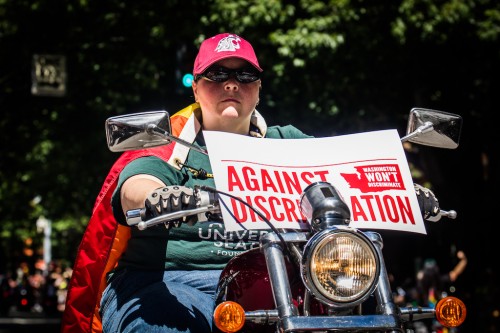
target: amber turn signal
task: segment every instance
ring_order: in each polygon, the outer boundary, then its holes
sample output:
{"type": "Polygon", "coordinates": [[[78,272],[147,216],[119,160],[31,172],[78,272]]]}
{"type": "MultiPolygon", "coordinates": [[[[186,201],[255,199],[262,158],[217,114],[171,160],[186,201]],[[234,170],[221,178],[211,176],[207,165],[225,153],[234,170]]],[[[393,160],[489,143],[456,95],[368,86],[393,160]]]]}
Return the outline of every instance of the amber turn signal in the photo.
{"type": "Polygon", "coordinates": [[[231,301],[227,301],[220,304],[215,308],[214,315],[214,322],[217,327],[222,331],[228,333],[233,333],[239,331],[243,326],[245,322],[245,314],[244,310],[240,304],[231,301]]]}
{"type": "Polygon", "coordinates": [[[448,327],[456,327],[462,324],[466,317],[466,307],[464,303],[459,299],[455,297],[449,296],[440,300],[436,306],[436,318],[443,326],[448,327]]]}

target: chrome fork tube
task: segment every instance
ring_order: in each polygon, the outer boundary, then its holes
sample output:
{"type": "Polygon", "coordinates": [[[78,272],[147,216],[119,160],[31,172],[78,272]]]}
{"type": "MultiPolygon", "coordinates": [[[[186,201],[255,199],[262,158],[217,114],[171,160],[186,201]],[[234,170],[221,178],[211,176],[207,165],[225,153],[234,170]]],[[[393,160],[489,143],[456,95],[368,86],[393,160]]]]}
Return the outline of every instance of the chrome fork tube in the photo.
{"type": "Polygon", "coordinates": [[[380,274],[378,279],[378,283],[377,287],[375,291],[375,295],[377,300],[377,312],[381,314],[394,316],[393,317],[397,320],[399,325],[401,324],[400,319],[400,311],[398,306],[394,303],[393,298],[392,291],[385,263],[384,257],[382,252],[383,244],[383,240],[380,234],[375,232],[365,232],[365,235],[374,243],[375,247],[380,259],[380,274]]]}
{"type": "MultiPolygon", "coordinates": [[[[262,251],[263,251],[265,257],[270,280],[271,287],[273,292],[274,298],[278,313],[279,318],[283,318],[298,315],[298,310],[294,305],[286,267],[283,252],[282,244],[274,232],[269,232],[261,240],[262,251]]],[[[283,234],[282,236],[284,239],[297,237],[297,234],[283,234]]]]}

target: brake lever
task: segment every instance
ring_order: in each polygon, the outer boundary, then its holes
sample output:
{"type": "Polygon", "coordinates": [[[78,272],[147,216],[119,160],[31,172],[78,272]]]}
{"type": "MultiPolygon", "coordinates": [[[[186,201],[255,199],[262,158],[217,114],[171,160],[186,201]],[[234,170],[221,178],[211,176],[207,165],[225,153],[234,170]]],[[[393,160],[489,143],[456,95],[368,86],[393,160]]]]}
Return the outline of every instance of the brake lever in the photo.
{"type": "Polygon", "coordinates": [[[133,209],[126,212],[126,217],[127,225],[132,226],[136,226],[140,230],[144,230],[152,226],[165,223],[174,220],[182,219],[184,217],[190,216],[202,213],[211,212],[220,213],[220,207],[217,205],[210,205],[201,207],[188,210],[184,210],[161,215],[150,219],[145,221],[145,214],[146,210],[145,208],[137,209],[133,209]]]}
{"type": "Polygon", "coordinates": [[[437,216],[427,218],[426,221],[433,222],[438,222],[442,217],[446,217],[450,219],[456,219],[457,215],[457,212],[454,210],[444,211],[446,210],[440,210],[439,214],[435,215],[437,216]]]}

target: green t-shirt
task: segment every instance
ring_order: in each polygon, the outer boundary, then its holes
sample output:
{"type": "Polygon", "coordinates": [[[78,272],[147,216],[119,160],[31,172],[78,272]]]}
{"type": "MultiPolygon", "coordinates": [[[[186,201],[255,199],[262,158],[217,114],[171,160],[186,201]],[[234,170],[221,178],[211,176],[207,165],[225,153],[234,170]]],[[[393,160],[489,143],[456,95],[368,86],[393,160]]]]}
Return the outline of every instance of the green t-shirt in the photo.
{"type": "MultiPolygon", "coordinates": [[[[226,232],[223,223],[206,221],[198,223],[192,226],[185,224],[178,228],[172,228],[168,230],[163,226],[157,226],[141,231],[134,227],[125,252],[120,259],[117,269],[127,268],[132,269],[203,270],[216,269],[222,269],[231,258],[242,252],[258,247],[260,237],[268,230],[245,230],[233,232],[226,232]]],[[[122,171],[119,177],[117,188],[113,194],[112,205],[115,218],[121,223],[125,223],[125,218],[121,208],[119,192],[124,181],[133,175],[142,174],[152,175],[163,181],[167,185],[178,185],[190,187],[197,185],[205,185],[216,187],[213,178],[201,179],[195,178],[192,173],[185,168],[179,171],[169,165],[158,157],[151,156],[137,159],[129,163],[122,171]]],[[[291,125],[282,127],[277,126],[269,127],[265,138],[311,138],[291,125]]],[[[210,173],[212,172],[208,156],[191,149],[185,164],[197,169],[203,169],[210,173]]],[[[200,146],[205,147],[201,133],[195,142],[200,146]]]]}

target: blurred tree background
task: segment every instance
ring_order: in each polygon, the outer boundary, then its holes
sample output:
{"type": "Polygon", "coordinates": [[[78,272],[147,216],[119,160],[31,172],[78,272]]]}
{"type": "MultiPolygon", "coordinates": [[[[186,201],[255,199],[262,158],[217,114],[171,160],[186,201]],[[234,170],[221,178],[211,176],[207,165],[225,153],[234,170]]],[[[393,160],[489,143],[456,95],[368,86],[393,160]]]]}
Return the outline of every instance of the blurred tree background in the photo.
{"type": "Polygon", "coordinates": [[[409,160],[423,175],[414,177],[434,190],[443,209],[457,209],[459,218],[427,225],[428,236],[384,233],[387,264],[398,280],[413,275],[419,258],[435,257],[445,271],[453,268],[456,250],[463,249],[469,258],[469,266],[457,282],[457,292],[467,303],[469,312],[463,331],[495,332],[498,326],[500,313],[497,263],[487,261],[497,252],[491,228],[495,222],[491,207],[496,203],[498,182],[498,145],[494,117],[500,106],[500,2],[493,0],[401,0],[397,1],[329,0],[232,0],[94,1],[0,0],[0,218],[0,273],[13,269],[22,261],[32,262],[42,255],[43,235],[35,223],[41,215],[52,222],[52,256],[71,264],[104,177],[117,156],[106,148],[104,122],[108,117],[126,113],[163,109],[172,113],[194,101],[191,90],[182,86],[181,75],[190,72],[199,43],[206,37],[225,31],[241,34],[254,45],[264,71],[260,110],[270,124],[292,124],[315,136],[327,136],[393,128],[404,134],[409,110],[414,107],[425,107],[459,114],[465,119],[459,150],[450,151],[419,147],[418,154],[409,153],[409,160]],[[33,59],[38,55],[64,56],[66,72],[65,93],[59,97],[33,93],[33,59]]]}

